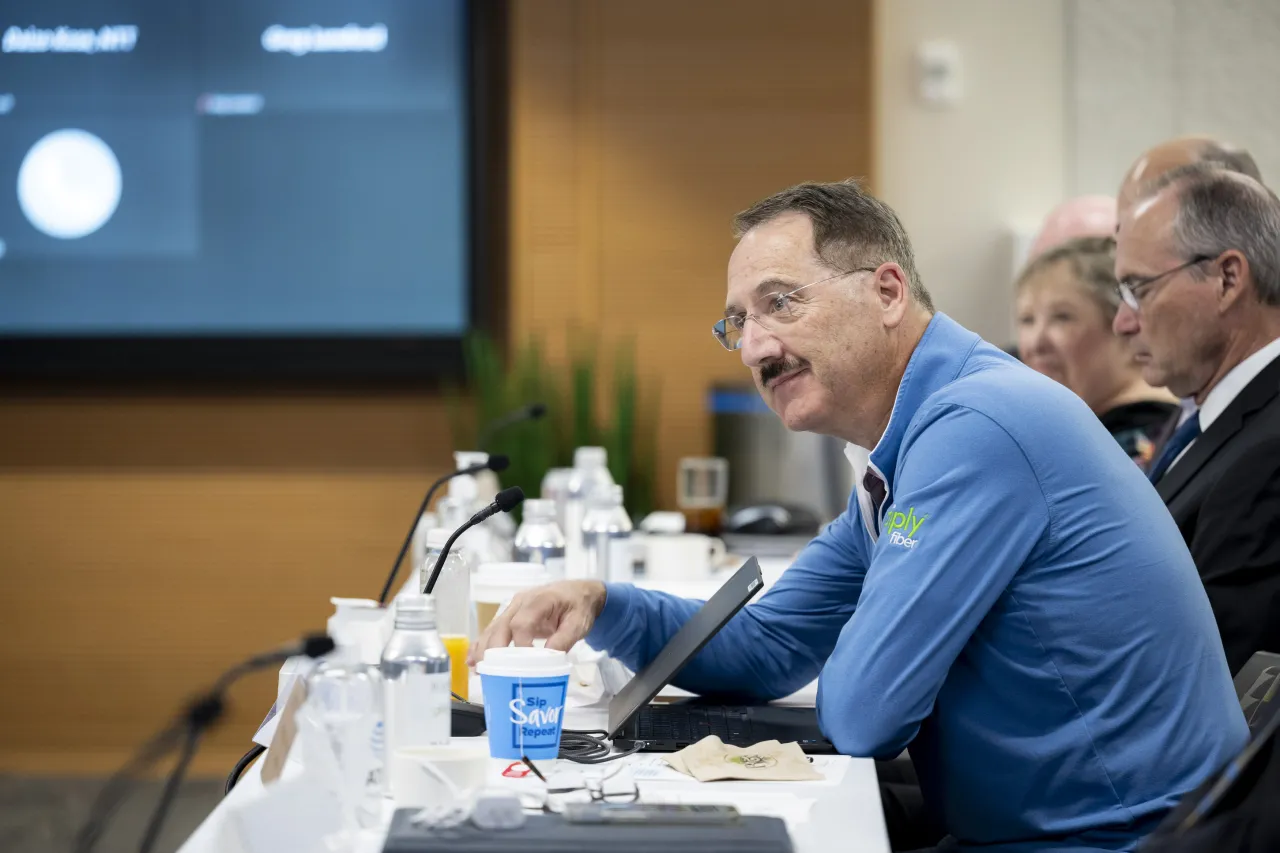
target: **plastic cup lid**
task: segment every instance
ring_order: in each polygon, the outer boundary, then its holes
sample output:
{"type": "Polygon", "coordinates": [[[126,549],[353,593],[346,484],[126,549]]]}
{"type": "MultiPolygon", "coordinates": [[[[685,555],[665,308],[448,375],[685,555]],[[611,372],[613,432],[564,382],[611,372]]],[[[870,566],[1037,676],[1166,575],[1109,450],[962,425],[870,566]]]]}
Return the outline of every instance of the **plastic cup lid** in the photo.
{"type": "Polygon", "coordinates": [[[471,579],[472,596],[477,600],[493,603],[503,603],[520,591],[550,583],[553,578],[545,565],[537,563],[511,562],[501,563],[483,563],[476,570],[471,579]]]}
{"type": "Polygon", "coordinates": [[[488,562],[479,564],[475,573],[475,578],[486,583],[499,584],[528,584],[531,580],[535,583],[544,583],[549,574],[546,566],[540,563],[526,562],[488,562]]]}
{"type": "Polygon", "coordinates": [[[385,611],[377,601],[369,599],[346,598],[334,597],[330,599],[335,608],[335,616],[365,620],[379,620],[385,615],[385,611]]]}
{"type": "Polygon", "coordinates": [[[546,648],[509,646],[504,648],[493,648],[486,651],[483,659],[477,663],[476,670],[479,674],[510,677],[525,676],[567,676],[571,670],[571,665],[565,652],[546,648]]]}

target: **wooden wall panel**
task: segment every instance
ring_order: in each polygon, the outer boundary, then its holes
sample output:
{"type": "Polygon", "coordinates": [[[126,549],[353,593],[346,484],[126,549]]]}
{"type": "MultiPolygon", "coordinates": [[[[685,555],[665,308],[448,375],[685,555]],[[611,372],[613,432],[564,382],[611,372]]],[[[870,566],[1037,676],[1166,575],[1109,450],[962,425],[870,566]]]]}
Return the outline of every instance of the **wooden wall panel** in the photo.
{"type": "Polygon", "coordinates": [[[800,0],[781,6],[772,0],[702,3],[662,0],[640,3],[581,0],[527,0],[514,5],[512,71],[513,164],[512,251],[513,332],[561,339],[569,322],[598,330],[605,341],[635,337],[641,376],[662,389],[657,499],[668,506],[674,501],[674,472],[680,456],[709,452],[710,428],[704,409],[705,390],[715,381],[748,379],[739,359],[716,346],[709,328],[722,311],[732,214],[759,198],[798,181],[868,176],[872,170],[871,0],[800,0]]]}
{"type": "MultiPolygon", "coordinates": [[[[197,688],[238,657],[322,624],[331,594],[374,595],[423,484],[450,464],[445,404],[426,395],[188,395],[11,395],[0,398],[0,619],[6,646],[0,661],[0,768],[68,772],[108,769],[197,688]]],[[[634,337],[642,376],[662,389],[658,500],[671,505],[677,459],[711,449],[703,394],[714,380],[747,378],[738,359],[715,345],[708,328],[722,310],[731,215],[757,198],[797,181],[871,174],[871,0],[738,0],[718,3],[681,0],[512,0],[509,327],[515,340],[537,333],[562,354],[568,328],[596,329],[605,342],[634,337]]],[[[273,676],[242,685],[227,724],[204,748],[198,769],[225,773],[274,695],[273,676]]]]}
{"type": "MultiPolygon", "coordinates": [[[[6,639],[0,661],[0,770],[81,773],[110,770],[198,689],[239,658],[323,627],[332,595],[376,596],[424,486],[450,463],[443,403],[410,395],[333,397],[9,397],[0,408],[0,625],[6,639]]],[[[274,698],[275,676],[268,673],[236,687],[229,716],[202,749],[197,771],[225,774],[274,698]]]]}

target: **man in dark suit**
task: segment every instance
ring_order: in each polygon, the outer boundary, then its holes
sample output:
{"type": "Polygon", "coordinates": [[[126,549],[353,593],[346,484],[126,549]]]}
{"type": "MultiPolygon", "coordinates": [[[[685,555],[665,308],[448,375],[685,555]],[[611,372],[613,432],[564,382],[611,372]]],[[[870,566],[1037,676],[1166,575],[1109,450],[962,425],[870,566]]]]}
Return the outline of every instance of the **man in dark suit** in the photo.
{"type": "Polygon", "coordinates": [[[1174,168],[1146,186],[1120,216],[1116,268],[1123,303],[1114,320],[1114,332],[1130,340],[1146,381],[1193,402],[1148,471],[1190,548],[1215,613],[1231,672],[1236,673],[1256,650],[1280,651],[1280,198],[1254,179],[1211,162],[1174,168]]]}

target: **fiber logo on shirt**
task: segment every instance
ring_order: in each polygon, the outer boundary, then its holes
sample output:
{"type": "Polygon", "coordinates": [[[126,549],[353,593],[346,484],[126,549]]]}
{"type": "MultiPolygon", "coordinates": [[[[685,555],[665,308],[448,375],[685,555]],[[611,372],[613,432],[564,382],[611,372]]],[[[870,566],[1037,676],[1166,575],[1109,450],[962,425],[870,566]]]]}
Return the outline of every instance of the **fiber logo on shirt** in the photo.
{"type": "Polygon", "coordinates": [[[928,519],[927,515],[917,517],[914,507],[909,507],[907,512],[893,511],[888,513],[885,518],[886,527],[885,531],[888,537],[889,544],[900,546],[909,550],[914,549],[919,542],[918,533],[924,522],[928,519]]]}

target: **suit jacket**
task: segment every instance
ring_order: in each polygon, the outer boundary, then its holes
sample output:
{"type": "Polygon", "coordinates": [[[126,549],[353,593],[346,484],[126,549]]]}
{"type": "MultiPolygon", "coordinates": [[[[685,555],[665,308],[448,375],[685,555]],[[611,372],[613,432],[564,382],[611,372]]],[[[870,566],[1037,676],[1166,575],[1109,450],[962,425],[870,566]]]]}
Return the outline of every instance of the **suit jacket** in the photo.
{"type": "Polygon", "coordinates": [[[1276,359],[1252,380],[1155,486],[1184,536],[1202,578],[1219,627],[1231,672],[1235,675],[1255,651],[1280,651],[1280,359],[1276,359]]]}

